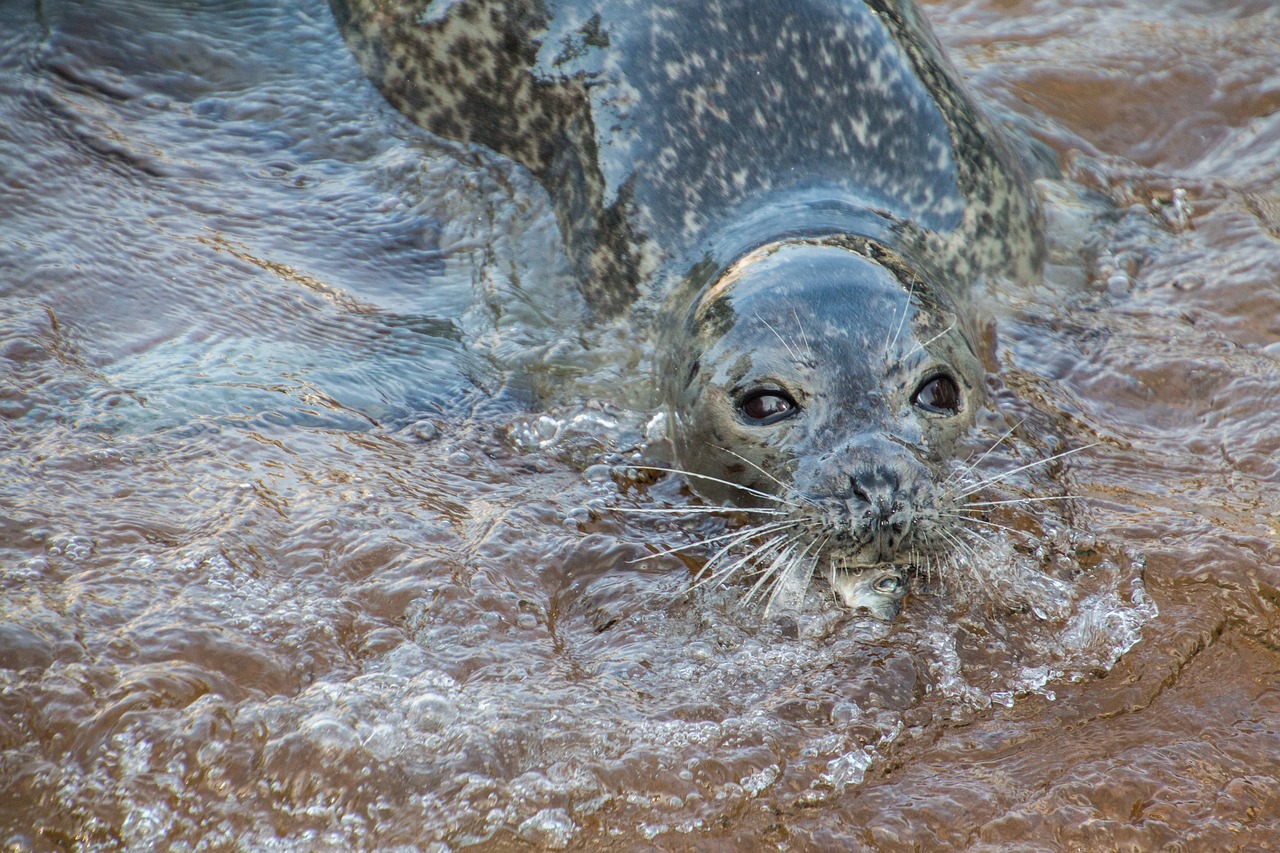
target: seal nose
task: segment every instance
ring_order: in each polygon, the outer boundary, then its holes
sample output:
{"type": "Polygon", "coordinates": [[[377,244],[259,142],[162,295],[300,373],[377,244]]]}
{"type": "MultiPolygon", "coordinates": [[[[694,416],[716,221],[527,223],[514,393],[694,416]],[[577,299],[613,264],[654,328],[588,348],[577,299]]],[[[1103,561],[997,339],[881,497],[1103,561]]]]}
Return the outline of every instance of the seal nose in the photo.
{"type": "Polygon", "coordinates": [[[861,545],[874,545],[879,560],[891,559],[910,530],[913,514],[910,502],[904,498],[898,474],[880,466],[856,472],[850,479],[849,514],[852,534],[861,545]]]}

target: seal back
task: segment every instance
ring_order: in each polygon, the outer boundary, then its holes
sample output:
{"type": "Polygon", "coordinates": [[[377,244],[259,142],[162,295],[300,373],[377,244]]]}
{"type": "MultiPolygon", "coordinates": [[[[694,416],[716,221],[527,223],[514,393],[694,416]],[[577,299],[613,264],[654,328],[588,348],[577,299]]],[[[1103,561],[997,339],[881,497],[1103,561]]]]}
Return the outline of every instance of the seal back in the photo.
{"type": "Polygon", "coordinates": [[[718,271],[761,244],[784,239],[845,234],[873,239],[910,259],[926,279],[958,290],[982,276],[1032,277],[1042,262],[1038,212],[1019,163],[968,98],[916,8],[904,0],[455,0],[331,0],[356,53],[389,101],[420,125],[450,140],[483,145],[526,166],[547,189],[584,294],[599,314],[613,314],[641,294],[668,293],[695,268],[718,271]]]}

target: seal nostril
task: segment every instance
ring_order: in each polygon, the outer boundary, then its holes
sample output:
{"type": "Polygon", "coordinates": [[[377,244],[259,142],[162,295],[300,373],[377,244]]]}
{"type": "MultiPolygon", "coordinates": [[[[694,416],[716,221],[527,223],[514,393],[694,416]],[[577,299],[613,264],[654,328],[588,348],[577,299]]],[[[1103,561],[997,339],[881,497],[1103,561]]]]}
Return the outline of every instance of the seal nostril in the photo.
{"type": "Polygon", "coordinates": [[[858,547],[872,549],[864,553],[862,558],[877,561],[890,561],[904,546],[913,529],[914,512],[910,495],[904,483],[914,482],[890,466],[875,465],[857,468],[852,474],[844,474],[840,480],[848,488],[842,500],[846,514],[844,518],[848,535],[858,547]]]}
{"type": "Polygon", "coordinates": [[[873,503],[871,498],[866,489],[863,488],[856,476],[849,476],[849,489],[851,494],[859,500],[869,505],[873,503]]]}

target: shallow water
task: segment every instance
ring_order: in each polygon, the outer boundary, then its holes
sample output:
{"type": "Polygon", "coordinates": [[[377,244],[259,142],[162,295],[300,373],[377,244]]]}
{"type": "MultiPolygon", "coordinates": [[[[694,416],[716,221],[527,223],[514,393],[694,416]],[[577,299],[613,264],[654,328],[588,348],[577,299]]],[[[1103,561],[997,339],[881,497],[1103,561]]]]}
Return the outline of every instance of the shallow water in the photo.
{"type": "Polygon", "coordinates": [[[985,464],[990,473],[1072,448],[1062,463],[1009,479],[1011,493],[1075,494],[1077,501],[994,518],[1015,529],[965,557],[973,588],[918,586],[892,626],[850,620],[814,589],[800,621],[766,622],[737,589],[687,591],[701,551],[642,558],[724,529],[713,517],[696,530],[615,510],[689,505],[677,479],[648,477],[628,466],[661,456],[642,372],[648,350],[616,329],[582,329],[546,201],[525,175],[492,157],[429,140],[390,111],[359,73],[322,2],[1,2],[0,32],[0,826],[8,849],[675,849],[1266,850],[1280,848],[1280,550],[1277,546],[1280,352],[1280,11],[1269,2],[930,2],[925,9],[957,65],[995,114],[1044,145],[1054,256],[1042,288],[993,294],[995,391],[984,440],[1018,427],[985,464]]]}

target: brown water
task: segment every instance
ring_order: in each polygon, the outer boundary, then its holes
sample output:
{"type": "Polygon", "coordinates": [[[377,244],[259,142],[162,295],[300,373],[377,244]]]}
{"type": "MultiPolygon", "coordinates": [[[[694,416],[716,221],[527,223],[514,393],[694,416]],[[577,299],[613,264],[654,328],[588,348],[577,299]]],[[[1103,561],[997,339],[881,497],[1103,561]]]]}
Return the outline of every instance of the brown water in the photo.
{"type": "Polygon", "coordinates": [[[643,346],[609,331],[565,331],[576,311],[544,197],[509,165],[431,141],[400,120],[361,78],[321,2],[257,0],[0,2],[0,838],[10,850],[523,850],[1280,850],[1280,425],[1280,9],[1271,2],[936,1],[925,7],[958,66],[997,114],[1047,146],[1063,177],[1043,180],[1056,248],[1044,286],[994,295],[997,378],[987,434],[1019,425],[988,465],[998,471],[1068,448],[1085,448],[1009,488],[1078,496],[1061,507],[997,518],[1015,529],[968,557],[978,581],[1039,590],[1024,607],[962,589],[917,588],[890,627],[849,620],[815,592],[800,622],[767,623],[732,590],[686,591],[700,553],[640,558],[721,529],[713,518],[696,531],[611,510],[688,504],[677,480],[643,481],[625,467],[647,443],[643,346]],[[531,409],[535,390],[558,401],[544,417],[531,409]]]}

